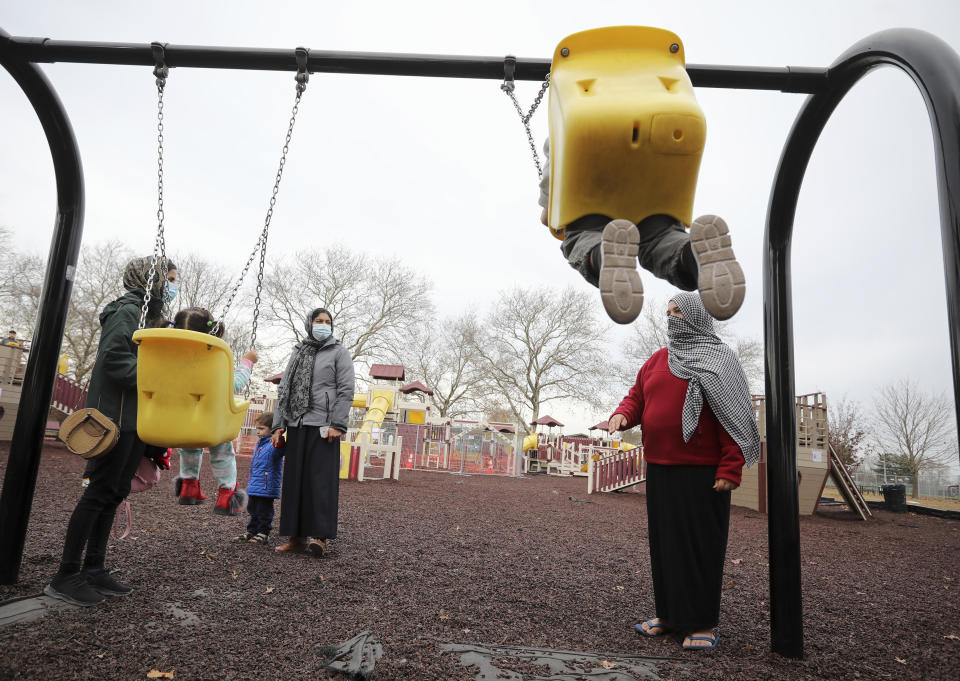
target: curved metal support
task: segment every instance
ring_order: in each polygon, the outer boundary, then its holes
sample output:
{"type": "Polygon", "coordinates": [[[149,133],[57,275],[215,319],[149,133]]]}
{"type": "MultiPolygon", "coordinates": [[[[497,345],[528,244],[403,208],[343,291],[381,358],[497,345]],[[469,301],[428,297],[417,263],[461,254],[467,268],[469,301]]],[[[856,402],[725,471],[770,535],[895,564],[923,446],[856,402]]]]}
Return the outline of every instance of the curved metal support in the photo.
{"type": "Polygon", "coordinates": [[[764,312],[769,510],[768,522],[771,605],[771,638],[773,651],[788,657],[802,657],[803,645],[796,451],[796,425],[790,265],[790,248],[797,200],[802,180],[815,144],[831,114],[850,88],[870,70],[883,65],[896,66],[908,73],[920,89],[928,108],[934,135],[954,385],[957,415],[960,420],[960,219],[960,56],[942,40],[920,30],[896,29],[877,33],[857,43],[837,60],[828,72],[829,87],[805,100],[784,147],[770,199],[764,241],[764,312]]]}
{"type": "Polygon", "coordinates": [[[40,459],[43,438],[57,367],[57,362],[66,321],[82,233],[84,202],[82,166],[75,137],[64,109],[52,85],[37,66],[18,57],[10,48],[9,35],[0,28],[0,63],[14,78],[33,105],[48,140],[54,165],[57,189],[57,212],[39,309],[23,383],[20,402],[0,500],[0,583],[12,584],[17,581],[40,459]]]}

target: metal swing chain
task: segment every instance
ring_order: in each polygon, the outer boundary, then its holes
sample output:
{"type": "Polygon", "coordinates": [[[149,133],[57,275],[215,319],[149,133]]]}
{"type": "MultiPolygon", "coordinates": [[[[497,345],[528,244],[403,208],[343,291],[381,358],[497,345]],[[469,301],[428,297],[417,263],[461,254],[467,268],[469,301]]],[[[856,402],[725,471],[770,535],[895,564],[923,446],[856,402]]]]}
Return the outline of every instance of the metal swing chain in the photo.
{"type": "Polygon", "coordinates": [[[152,298],[151,292],[154,280],[157,275],[158,262],[166,262],[165,251],[163,193],[164,163],[163,152],[163,98],[166,81],[169,71],[165,61],[164,46],[160,43],[151,43],[155,64],[154,74],[158,95],[158,122],[157,126],[158,134],[157,138],[158,148],[157,174],[158,178],[158,206],[157,213],[158,227],[144,301],[139,321],[138,329],[144,329],[149,305],[152,298]]]}
{"type": "Polygon", "coordinates": [[[220,327],[227,314],[258,251],[260,252],[260,257],[250,345],[251,349],[255,347],[263,282],[268,234],[287,156],[301,99],[309,79],[307,68],[307,59],[309,51],[305,48],[297,48],[296,54],[298,66],[296,78],[296,94],[277,172],[263,228],[257,243],[250,255],[228,299],[221,316],[217,321],[213,331],[220,327]]]}
{"type": "Polygon", "coordinates": [[[527,138],[538,173],[538,178],[542,178],[543,172],[537,149],[530,126],[530,120],[541,102],[550,82],[550,72],[547,73],[539,91],[534,100],[528,112],[525,115],[516,97],[515,90],[514,74],[516,65],[516,58],[508,55],[504,62],[504,81],[500,87],[511,100],[524,126],[527,138]]]}

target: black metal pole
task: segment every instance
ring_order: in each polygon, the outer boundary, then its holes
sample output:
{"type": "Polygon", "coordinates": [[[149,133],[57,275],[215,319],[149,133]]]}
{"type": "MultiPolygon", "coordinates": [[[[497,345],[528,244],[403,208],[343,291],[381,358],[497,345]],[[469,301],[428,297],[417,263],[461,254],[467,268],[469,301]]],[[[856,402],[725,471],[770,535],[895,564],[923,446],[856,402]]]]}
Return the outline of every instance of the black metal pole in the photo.
{"type": "Polygon", "coordinates": [[[797,116],[782,154],[770,199],[764,243],[764,308],[768,473],[768,529],[770,558],[771,638],[773,651],[789,657],[803,656],[802,606],[796,456],[796,424],[790,266],[790,250],[796,205],[802,180],[815,144],[832,112],[852,86],[867,72],[881,65],[895,65],[911,75],[926,101],[934,134],[956,411],[960,421],[960,245],[960,98],[960,57],[945,42],[925,32],[909,29],[895,29],[874,34],[853,46],[829,69],[829,88],[808,98],[797,116]]]}
{"type": "MultiPolygon", "coordinates": [[[[504,79],[504,57],[467,56],[310,50],[307,68],[312,72],[492,79],[504,79]]],[[[687,65],[687,70],[695,87],[774,90],[809,93],[816,92],[826,85],[826,69],[801,67],[760,67],[687,65]]],[[[150,44],[65,41],[31,37],[13,37],[10,46],[22,60],[47,63],[60,62],[154,66],[150,44]]],[[[231,69],[296,71],[297,65],[294,49],[272,49],[197,46],[166,44],[164,50],[168,66],[231,69]]],[[[517,59],[514,79],[542,81],[551,67],[550,59],[517,59]]]]}
{"type": "Polygon", "coordinates": [[[42,294],[23,383],[20,402],[0,500],[0,583],[12,584],[17,581],[39,466],[43,438],[57,367],[57,361],[66,321],[82,233],[84,201],[82,168],[77,144],[69,121],[54,88],[36,65],[25,61],[7,48],[9,36],[0,28],[0,63],[13,77],[27,96],[38,116],[48,141],[53,159],[57,189],[57,211],[42,294]]]}

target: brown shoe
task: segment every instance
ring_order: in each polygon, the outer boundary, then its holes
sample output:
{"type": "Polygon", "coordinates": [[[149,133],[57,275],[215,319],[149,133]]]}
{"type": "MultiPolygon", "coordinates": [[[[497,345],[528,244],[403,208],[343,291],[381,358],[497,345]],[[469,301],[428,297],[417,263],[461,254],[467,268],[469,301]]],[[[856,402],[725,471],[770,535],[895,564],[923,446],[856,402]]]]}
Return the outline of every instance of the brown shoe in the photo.
{"type": "Polygon", "coordinates": [[[306,546],[306,551],[316,557],[323,557],[326,551],[326,542],[323,540],[313,539],[311,538],[306,546]]]}
{"type": "Polygon", "coordinates": [[[280,552],[289,552],[300,553],[307,550],[307,540],[303,537],[292,537],[285,543],[275,547],[275,551],[280,552]]]}

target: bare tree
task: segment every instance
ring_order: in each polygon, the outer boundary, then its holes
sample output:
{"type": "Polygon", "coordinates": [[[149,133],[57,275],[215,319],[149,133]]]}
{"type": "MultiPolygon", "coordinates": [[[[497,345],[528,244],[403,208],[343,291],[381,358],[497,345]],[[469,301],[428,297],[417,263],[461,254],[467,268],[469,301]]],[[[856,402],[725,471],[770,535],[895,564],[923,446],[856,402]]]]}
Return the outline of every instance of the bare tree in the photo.
{"type": "Polygon", "coordinates": [[[35,324],[41,298],[45,264],[44,259],[39,255],[19,252],[9,248],[3,254],[3,258],[0,262],[0,269],[3,273],[0,283],[0,311],[7,327],[17,329],[23,338],[30,339],[35,324]]]}
{"type": "Polygon", "coordinates": [[[334,246],[322,251],[300,252],[292,262],[275,265],[269,270],[264,283],[265,308],[263,312],[264,321],[280,332],[281,343],[288,345],[291,340],[298,341],[305,335],[304,314],[312,308],[325,306],[334,318],[335,332],[358,363],[369,364],[376,358],[397,357],[397,348],[406,341],[412,330],[429,320],[434,312],[429,294],[432,284],[395,258],[378,257],[372,258],[340,246],[334,246]]]}
{"type": "MultiPolygon", "coordinates": [[[[191,253],[179,254],[170,257],[177,265],[180,277],[178,297],[174,304],[179,309],[190,307],[200,307],[208,309],[217,317],[223,313],[223,308],[234,286],[234,281],[240,274],[240,270],[231,273],[223,266],[191,253]]],[[[245,284],[249,286],[248,280],[245,284]]]]}
{"type": "MultiPolygon", "coordinates": [[[[633,333],[628,339],[622,351],[623,359],[618,365],[618,372],[622,379],[632,384],[640,368],[655,352],[668,345],[666,303],[656,299],[647,299],[640,317],[631,326],[633,333]]],[[[714,321],[714,327],[719,337],[736,352],[752,391],[759,392],[763,381],[763,343],[758,339],[738,336],[733,333],[729,321],[714,321]]]]}
{"type": "Polygon", "coordinates": [[[864,419],[861,413],[859,404],[855,401],[849,400],[845,396],[837,400],[831,402],[828,408],[828,441],[847,470],[851,474],[864,463],[864,441],[866,437],[866,432],[863,427],[864,419]]]}
{"type": "Polygon", "coordinates": [[[908,472],[913,482],[912,497],[918,497],[918,478],[920,473],[943,465],[957,448],[956,433],[951,403],[942,395],[926,395],[911,379],[902,379],[894,383],[883,386],[875,399],[876,424],[875,437],[879,452],[885,452],[908,472]]]}
{"type": "Polygon", "coordinates": [[[480,411],[485,386],[483,372],[477,361],[474,342],[477,332],[477,321],[473,313],[467,313],[458,318],[448,318],[437,324],[429,323],[418,329],[405,345],[406,351],[400,355],[409,376],[423,381],[433,392],[431,400],[439,416],[455,418],[480,411]]]}
{"type": "Polygon", "coordinates": [[[75,278],[61,350],[68,354],[71,361],[70,372],[77,381],[83,383],[87,381],[95,363],[101,331],[99,316],[104,307],[123,293],[122,274],[124,266],[132,258],[132,252],[118,240],[82,247],[75,278]]]}
{"type": "Polygon", "coordinates": [[[494,405],[507,406],[518,423],[524,424],[537,420],[544,405],[560,399],[577,399],[597,408],[603,402],[609,370],[606,358],[607,325],[597,320],[595,296],[586,291],[518,288],[500,294],[498,301],[487,315],[484,332],[475,334],[474,347],[489,387],[487,393],[494,405]]]}

